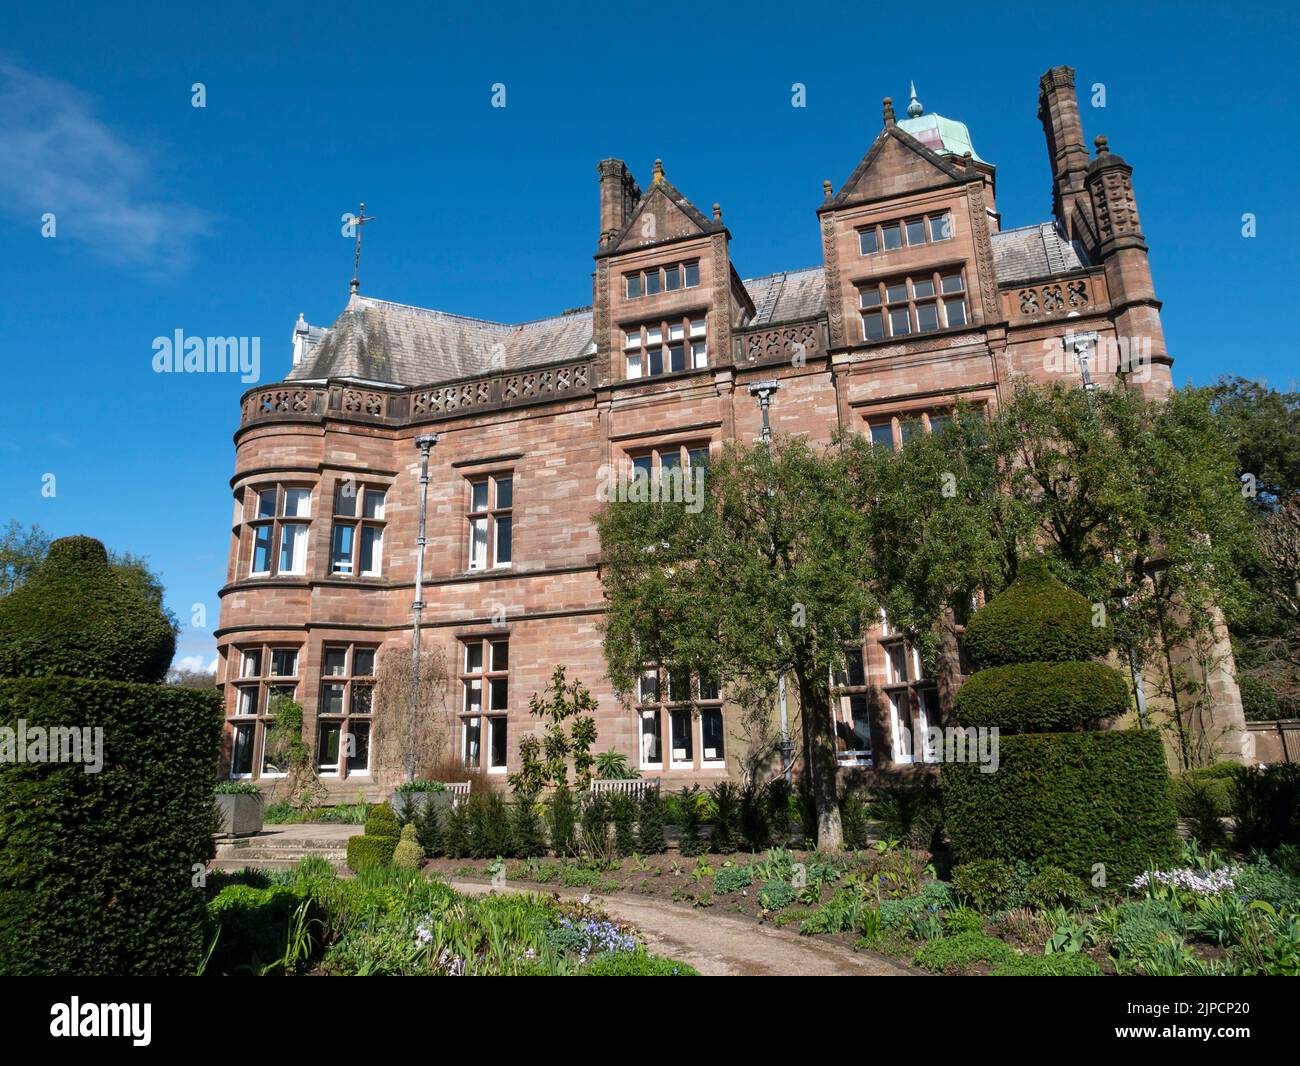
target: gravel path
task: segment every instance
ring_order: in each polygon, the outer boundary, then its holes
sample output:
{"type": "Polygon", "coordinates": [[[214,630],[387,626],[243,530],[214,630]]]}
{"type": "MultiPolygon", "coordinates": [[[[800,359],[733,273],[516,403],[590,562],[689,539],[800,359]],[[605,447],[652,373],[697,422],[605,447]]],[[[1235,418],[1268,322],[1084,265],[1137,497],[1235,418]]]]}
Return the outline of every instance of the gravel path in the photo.
{"type": "MultiPolygon", "coordinates": [[[[884,957],[852,951],[842,945],[815,937],[803,937],[792,931],[711,910],[688,908],[652,899],[592,894],[592,903],[614,916],[632,923],[643,935],[651,951],[689,963],[705,976],[913,976],[915,971],[884,957]]],[[[451,886],[462,893],[479,894],[491,891],[491,885],[482,882],[453,880],[451,886]]],[[[550,886],[527,886],[512,882],[510,889],[551,893],[550,886]]],[[[561,898],[580,899],[582,892],[559,890],[561,898]]]]}

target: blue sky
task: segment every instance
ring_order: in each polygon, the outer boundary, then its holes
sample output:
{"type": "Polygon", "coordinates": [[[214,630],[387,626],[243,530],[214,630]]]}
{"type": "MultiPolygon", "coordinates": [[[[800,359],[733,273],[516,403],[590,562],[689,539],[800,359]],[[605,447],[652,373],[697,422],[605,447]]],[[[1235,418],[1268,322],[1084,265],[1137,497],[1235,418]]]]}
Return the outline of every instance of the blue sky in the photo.
{"type": "Polygon", "coordinates": [[[654,158],[699,207],[721,201],[738,267],[746,277],[819,262],[816,211],[824,178],[839,186],[879,132],[883,94],[905,102],[910,77],[927,109],[967,121],[978,153],[998,166],[998,204],[1006,228],[1047,219],[1051,207],[1048,167],[1036,111],[1037,76],[1055,63],[1077,67],[1087,141],[1102,132],[1130,164],[1178,384],[1233,372],[1293,388],[1297,364],[1279,335],[1292,303],[1297,225],[1289,183],[1296,164],[1298,16],[1284,6],[1102,3],[1075,6],[901,5],[749,3],[732,8],[628,5],[625,22],[610,19],[618,5],[469,5],[447,12],[428,4],[89,5],[0,3],[0,352],[8,391],[0,431],[0,521],[36,522],[57,535],[86,533],[149,558],[186,626],[178,654],[210,659],[227,554],[238,397],[247,386],[233,376],[154,374],[152,339],[173,334],[261,337],[263,382],[287,372],[291,326],[301,310],[313,324],[330,324],[345,303],[353,247],[340,235],[340,216],[363,199],[377,220],[366,232],[361,278],[364,294],[515,322],[590,303],[599,158],[624,157],[646,185],[654,158]],[[206,605],[207,628],[188,626],[194,603],[206,605]],[[1093,83],[1105,85],[1106,108],[1088,106],[1093,83]],[[806,84],[806,108],[791,107],[792,83],[806,84]],[[1257,215],[1257,237],[1241,237],[1243,213],[1257,215]],[[493,83],[506,85],[506,108],[490,107],[493,83]],[[192,83],[205,84],[206,108],[192,107],[192,83]],[[56,214],[56,237],[41,237],[44,213],[56,214]]]}

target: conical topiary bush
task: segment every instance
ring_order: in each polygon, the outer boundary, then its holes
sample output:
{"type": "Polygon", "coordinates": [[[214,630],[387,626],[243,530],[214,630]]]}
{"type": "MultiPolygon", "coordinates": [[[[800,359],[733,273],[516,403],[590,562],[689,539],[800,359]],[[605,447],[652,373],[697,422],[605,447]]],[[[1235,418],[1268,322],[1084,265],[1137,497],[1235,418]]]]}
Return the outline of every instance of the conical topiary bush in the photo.
{"type": "Polygon", "coordinates": [[[1173,849],[1175,820],[1162,741],[1155,731],[1095,729],[1129,709],[1128,682],[1116,670],[1094,658],[1107,652],[1113,639],[1107,627],[1094,624],[1094,612],[1087,600],[1051,577],[1041,560],[1024,562],[1015,581],[970,620],[963,642],[969,658],[980,669],[960,688],[953,707],[960,726],[997,729],[998,766],[991,772],[974,763],[944,765],[943,778],[947,830],[957,862],[991,859],[1062,867],[1097,884],[1130,878],[1150,863],[1165,860],[1173,849]]]}
{"type": "Polygon", "coordinates": [[[53,541],[46,557],[30,580],[0,601],[0,677],[75,677],[151,683],[161,682],[175,653],[175,632],[169,619],[141,591],[110,565],[103,543],[87,536],[73,536],[53,541]]]}

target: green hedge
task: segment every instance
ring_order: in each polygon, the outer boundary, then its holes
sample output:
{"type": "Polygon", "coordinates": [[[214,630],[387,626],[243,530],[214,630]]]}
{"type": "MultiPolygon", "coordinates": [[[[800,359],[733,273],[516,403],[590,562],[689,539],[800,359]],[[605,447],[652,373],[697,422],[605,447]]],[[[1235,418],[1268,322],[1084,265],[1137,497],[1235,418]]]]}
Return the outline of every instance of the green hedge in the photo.
{"type": "Polygon", "coordinates": [[[997,726],[1005,732],[1048,732],[1073,729],[1090,721],[1117,717],[1130,709],[1128,684],[1117,671],[1099,662],[1029,662],[992,667],[979,671],[966,680],[956,695],[954,709],[961,726],[997,726]]]}
{"type": "Polygon", "coordinates": [[[1245,717],[1247,721],[1272,721],[1286,717],[1286,711],[1273,688],[1260,678],[1251,675],[1239,674],[1237,680],[1245,717]]]}
{"type": "Polygon", "coordinates": [[[0,680],[0,725],[16,730],[21,717],[29,734],[34,727],[103,727],[103,767],[99,773],[85,773],[83,764],[0,762],[0,973],[18,975],[180,975],[194,972],[206,949],[204,893],[195,869],[212,857],[215,776],[221,721],[217,692],[98,680],[36,678],[0,680]]]}
{"type": "Polygon", "coordinates": [[[963,648],[973,664],[980,668],[1017,663],[1084,660],[1105,655],[1112,644],[1113,634],[1108,626],[1093,626],[1093,606],[1085,597],[1069,589],[1048,575],[1041,560],[1024,560],[1014,582],[973,615],[966,627],[963,638],[963,648]]]}
{"type": "Polygon", "coordinates": [[[348,867],[355,872],[364,866],[373,865],[385,865],[391,862],[399,839],[398,836],[374,835],[354,835],[348,840],[346,860],[348,867]]]}
{"type": "Polygon", "coordinates": [[[1071,733],[1025,734],[999,738],[1000,766],[994,773],[983,774],[976,763],[947,763],[942,771],[947,831],[956,860],[962,863],[989,859],[1057,866],[1091,883],[1094,864],[1104,863],[1108,885],[1115,886],[1130,880],[1150,864],[1168,861],[1174,850],[1176,814],[1170,797],[1164,750],[1159,734],[1151,730],[1071,733]]]}
{"type": "Polygon", "coordinates": [[[170,621],[142,590],[110,565],[103,545],[93,538],[78,536],[56,540],[31,580],[0,600],[0,677],[60,676],[157,683],[163,679],[175,652],[175,632],[170,621]]]}

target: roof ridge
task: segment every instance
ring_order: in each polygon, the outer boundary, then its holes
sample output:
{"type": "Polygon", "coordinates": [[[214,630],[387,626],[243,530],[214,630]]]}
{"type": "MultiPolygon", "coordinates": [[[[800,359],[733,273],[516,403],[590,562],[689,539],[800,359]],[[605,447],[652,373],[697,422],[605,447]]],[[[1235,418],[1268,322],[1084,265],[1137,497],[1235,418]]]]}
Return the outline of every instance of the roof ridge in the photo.
{"type": "Polygon", "coordinates": [[[521,328],[537,326],[544,323],[569,319],[591,318],[591,309],[581,312],[565,312],[517,322],[504,322],[433,308],[427,308],[374,297],[358,296],[359,300],[369,306],[383,306],[413,312],[425,316],[449,319],[490,327],[503,332],[515,331],[521,328]]]}
{"type": "Polygon", "coordinates": [[[812,266],[787,270],[779,270],[766,274],[742,279],[742,283],[746,285],[752,282],[758,282],[763,281],[781,276],[787,277],[793,275],[821,271],[825,268],[820,264],[812,266]]]}

